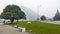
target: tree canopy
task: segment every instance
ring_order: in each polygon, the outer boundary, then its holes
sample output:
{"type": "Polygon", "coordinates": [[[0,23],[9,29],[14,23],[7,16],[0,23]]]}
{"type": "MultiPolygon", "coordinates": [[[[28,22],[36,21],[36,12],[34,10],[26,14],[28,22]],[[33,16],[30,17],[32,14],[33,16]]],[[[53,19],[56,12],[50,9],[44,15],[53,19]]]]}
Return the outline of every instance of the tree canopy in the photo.
{"type": "Polygon", "coordinates": [[[60,14],[58,9],[57,12],[54,17],[53,19],[56,20],[60,20],[60,14]]]}
{"type": "Polygon", "coordinates": [[[10,19],[13,15],[14,19],[18,19],[16,18],[20,19],[25,19],[26,17],[25,13],[23,12],[19,6],[15,5],[8,5],[8,7],[7,5],[5,9],[3,9],[3,12],[2,12],[0,17],[6,19],[10,19]]]}
{"type": "Polygon", "coordinates": [[[43,16],[41,16],[41,20],[46,20],[46,18],[43,14],[43,16]]]}

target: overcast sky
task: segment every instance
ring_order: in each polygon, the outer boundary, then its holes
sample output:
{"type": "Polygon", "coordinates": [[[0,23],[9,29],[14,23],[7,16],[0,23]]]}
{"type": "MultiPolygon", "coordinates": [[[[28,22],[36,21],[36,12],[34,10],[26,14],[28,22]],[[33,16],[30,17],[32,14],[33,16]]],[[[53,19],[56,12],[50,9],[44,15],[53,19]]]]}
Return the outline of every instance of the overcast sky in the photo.
{"type": "Polygon", "coordinates": [[[44,15],[48,17],[53,17],[56,12],[57,8],[60,12],[60,0],[0,0],[0,14],[6,6],[10,4],[14,4],[20,6],[25,6],[31,9],[35,12],[37,13],[37,8],[38,10],[39,9],[39,13],[40,15],[44,15]],[[38,8],[38,7],[39,7],[39,8],[38,8]]]}

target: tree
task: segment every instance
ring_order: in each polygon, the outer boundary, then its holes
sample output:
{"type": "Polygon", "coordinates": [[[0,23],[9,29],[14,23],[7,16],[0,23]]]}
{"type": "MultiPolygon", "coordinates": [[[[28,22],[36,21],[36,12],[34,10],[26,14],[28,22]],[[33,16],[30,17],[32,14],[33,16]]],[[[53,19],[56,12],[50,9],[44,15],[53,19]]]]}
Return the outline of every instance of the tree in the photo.
{"type": "Polygon", "coordinates": [[[57,12],[53,18],[55,20],[60,20],[60,14],[58,9],[57,12]]]}
{"type": "Polygon", "coordinates": [[[43,14],[43,16],[41,16],[41,20],[46,20],[46,18],[43,14]]]}
{"type": "Polygon", "coordinates": [[[4,8],[6,9],[3,9],[3,11],[0,16],[2,18],[6,19],[10,19],[11,21],[12,24],[14,20],[14,19],[18,19],[16,20],[21,19],[26,19],[26,15],[25,14],[21,9],[19,6],[15,5],[9,5],[4,8]],[[12,16],[13,16],[13,17],[12,18],[12,16]]]}

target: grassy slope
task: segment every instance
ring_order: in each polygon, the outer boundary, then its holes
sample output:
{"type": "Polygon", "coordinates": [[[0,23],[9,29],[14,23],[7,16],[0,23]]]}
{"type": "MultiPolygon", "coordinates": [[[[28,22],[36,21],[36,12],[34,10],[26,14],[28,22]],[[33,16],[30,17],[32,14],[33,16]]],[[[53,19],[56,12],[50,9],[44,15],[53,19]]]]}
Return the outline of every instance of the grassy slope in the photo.
{"type": "Polygon", "coordinates": [[[31,29],[33,33],[34,32],[36,34],[60,34],[60,25],[50,24],[40,22],[40,23],[37,21],[33,21],[31,22],[33,23],[29,24],[26,22],[20,22],[12,24],[9,25],[17,25],[18,27],[22,26],[26,27],[26,28],[29,32],[31,29]]]}

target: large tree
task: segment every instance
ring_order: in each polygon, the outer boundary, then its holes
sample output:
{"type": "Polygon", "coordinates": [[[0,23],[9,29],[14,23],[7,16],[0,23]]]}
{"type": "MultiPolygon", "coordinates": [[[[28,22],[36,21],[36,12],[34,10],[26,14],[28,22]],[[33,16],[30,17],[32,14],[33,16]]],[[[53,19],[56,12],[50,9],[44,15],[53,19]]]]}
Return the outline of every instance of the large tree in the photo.
{"type": "Polygon", "coordinates": [[[16,20],[21,19],[26,19],[26,15],[25,14],[21,9],[19,6],[15,5],[9,5],[4,8],[6,9],[3,9],[3,11],[0,16],[2,18],[6,19],[10,19],[11,21],[12,24],[14,20],[14,19],[18,19],[16,20]]]}
{"type": "Polygon", "coordinates": [[[60,14],[58,9],[57,12],[54,17],[53,19],[56,20],[60,20],[60,14]]]}

